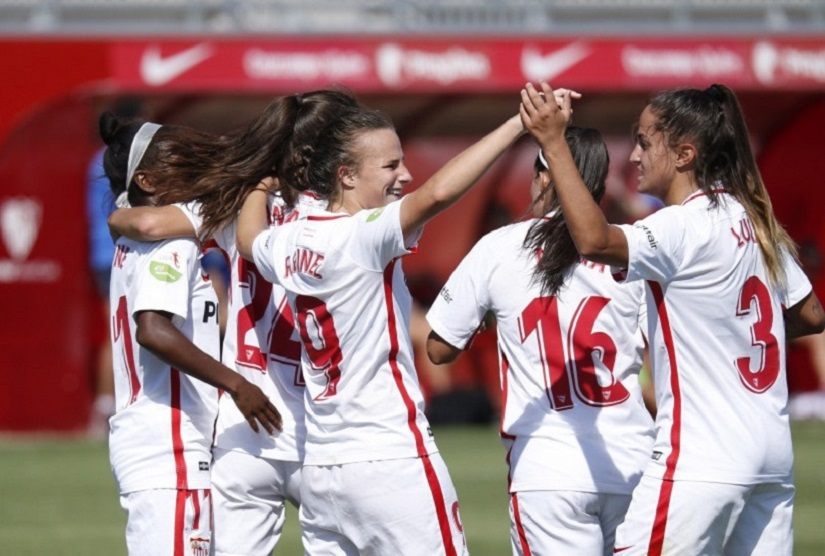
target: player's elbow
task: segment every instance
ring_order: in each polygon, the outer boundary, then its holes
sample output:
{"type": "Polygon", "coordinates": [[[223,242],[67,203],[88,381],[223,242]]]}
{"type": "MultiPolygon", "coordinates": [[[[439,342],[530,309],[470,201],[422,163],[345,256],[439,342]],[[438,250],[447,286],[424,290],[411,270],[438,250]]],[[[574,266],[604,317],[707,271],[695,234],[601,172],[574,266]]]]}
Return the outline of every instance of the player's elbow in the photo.
{"type": "Polygon", "coordinates": [[[162,352],[168,341],[168,336],[167,329],[171,324],[170,317],[153,311],[143,311],[138,314],[136,319],[135,340],[140,346],[155,353],[162,352]]]}
{"type": "Polygon", "coordinates": [[[435,332],[431,332],[427,340],[426,347],[428,357],[433,364],[440,365],[450,363],[456,359],[460,353],[459,349],[452,346],[439,337],[435,332]]]}
{"type": "Polygon", "coordinates": [[[236,240],[236,245],[239,255],[244,259],[248,261],[252,261],[253,257],[252,255],[254,238],[249,237],[249,235],[245,234],[239,233],[236,240]]]}

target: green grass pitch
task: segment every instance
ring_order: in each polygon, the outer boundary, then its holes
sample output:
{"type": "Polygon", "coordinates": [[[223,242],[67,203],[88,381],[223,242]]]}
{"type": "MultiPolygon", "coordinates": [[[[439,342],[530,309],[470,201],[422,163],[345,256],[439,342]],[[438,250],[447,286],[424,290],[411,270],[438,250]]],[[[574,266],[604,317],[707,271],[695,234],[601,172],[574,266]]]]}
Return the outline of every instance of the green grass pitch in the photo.
{"type": "MultiPolygon", "coordinates": [[[[52,556],[111,556],[126,554],[123,536],[125,516],[119,505],[104,443],[78,440],[5,436],[0,439],[0,553],[17,556],[48,554],[52,556]]],[[[444,427],[435,429],[436,439],[454,480],[462,506],[462,516],[470,552],[475,556],[499,556],[510,554],[504,454],[494,427],[444,427]]],[[[795,517],[795,556],[820,556],[825,553],[825,432],[825,423],[800,423],[794,425],[797,494],[795,517]]],[[[284,536],[275,553],[288,556],[302,554],[296,510],[290,507],[284,536]]]]}

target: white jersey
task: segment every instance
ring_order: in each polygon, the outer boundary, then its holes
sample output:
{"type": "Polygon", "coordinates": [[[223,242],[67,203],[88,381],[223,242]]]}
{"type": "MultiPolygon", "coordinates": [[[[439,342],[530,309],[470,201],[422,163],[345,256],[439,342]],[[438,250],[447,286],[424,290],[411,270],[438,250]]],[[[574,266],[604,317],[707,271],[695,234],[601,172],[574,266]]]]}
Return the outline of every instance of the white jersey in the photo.
{"type": "Polygon", "coordinates": [[[117,412],[110,420],[109,450],[112,467],[121,494],[147,489],[170,488],[197,490],[210,488],[211,445],[219,395],[216,389],[173,368],[136,342],[136,316],[141,311],[171,312],[173,324],[201,350],[217,359],[220,347],[217,299],[210,280],[202,275],[198,245],[191,239],[178,239],[152,243],[138,242],[121,237],[117,242],[112,271],[110,294],[112,321],[113,363],[117,412]]]}
{"type": "Polygon", "coordinates": [[[304,348],[303,370],[307,386],[307,436],[305,465],[325,465],[420,456],[437,452],[425,415],[423,399],[415,370],[408,328],[411,300],[398,258],[410,252],[404,241],[399,218],[400,200],[380,209],[349,215],[318,210],[307,218],[261,234],[253,244],[254,261],[264,277],[285,287],[300,327],[304,348]]]}
{"type": "Polygon", "coordinates": [[[788,257],[784,266],[788,279],[788,292],[779,292],[770,286],[755,232],[743,206],[731,196],[720,192],[718,209],[710,209],[708,197],[699,191],[678,206],[669,206],[633,225],[620,226],[628,240],[629,260],[626,280],[646,280],[648,287],[650,358],[653,369],[658,409],[657,434],[652,463],[645,472],[657,478],[745,484],[787,480],[791,475],[793,458],[787,410],[783,309],[797,303],[811,291],[811,285],[797,264],[788,257]]]}
{"type": "Polygon", "coordinates": [[[617,284],[605,266],[584,261],[576,264],[557,297],[543,297],[540,284],[532,279],[538,255],[521,248],[528,231],[534,220],[503,227],[483,237],[457,267],[428,312],[427,319],[434,331],[453,347],[465,349],[488,310],[496,316],[502,391],[501,437],[508,450],[511,492],[534,490],[570,490],[600,493],[629,494],[637,483],[650,456],[653,439],[653,421],[643,404],[638,379],[644,347],[641,325],[645,318],[642,286],[617,284]]]}
{"type": "MultiPolygon", "coordinates": [[[[226,329],[223,342],[222,361],[261,389],[281,413],[283,428],[271,435],[263,429],[255,434],[230,396],[221,396],[214,445],[227,450],[239,451],[261,457],[284,461],[302,461],[306,431],[304,419],[304,385],[301,369],[301,348],[300,337],[294,325],[294,318],[283,289],[262,278],[255,265],[241,258],[236,245],[237,220],[214,234],[213,239],[226,258],[230,271],[229,298],[226,329]]],[[[293,210],[286,214],[281,196],[269,195],[268,202],[271,225],[276,226],[302,217],[312,206],[326,206],[326,201],[317,200],[308,195],[300,195],[293,210]]],[[[198,233],[203,223],[197,205],[178,205],[189,218],[198,233]]]]}

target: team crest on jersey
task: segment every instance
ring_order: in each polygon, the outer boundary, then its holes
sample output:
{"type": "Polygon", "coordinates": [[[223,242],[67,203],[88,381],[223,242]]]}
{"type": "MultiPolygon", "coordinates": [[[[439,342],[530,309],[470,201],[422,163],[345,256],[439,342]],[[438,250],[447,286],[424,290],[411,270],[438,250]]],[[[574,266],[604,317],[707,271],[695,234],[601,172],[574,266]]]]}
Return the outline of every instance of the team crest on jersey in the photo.
{"type": "Polygon", "coordinates": [[[190,545],[191,553],[194,556],[209,556],[210,550],[210,539],[202,537],[190,537],[189,541],[190,545]]]}
{"type": "Polygon", "coordinates": [[[377,209],[370,214],[367,218],[366,222],[371,222],[377,219],[382,213],[384,209],[383,207],[378,209],[377,209]]]}

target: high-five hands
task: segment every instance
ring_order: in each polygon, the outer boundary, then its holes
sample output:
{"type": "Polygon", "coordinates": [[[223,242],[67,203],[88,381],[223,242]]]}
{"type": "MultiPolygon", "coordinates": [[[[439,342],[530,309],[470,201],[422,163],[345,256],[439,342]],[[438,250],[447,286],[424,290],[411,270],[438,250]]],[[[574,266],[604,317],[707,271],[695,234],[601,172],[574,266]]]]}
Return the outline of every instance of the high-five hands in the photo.
{"type": "Polygon", "coordinates": [[[545,81],[539,83],[540,91],[532,83],[527,83],[521,93],[520,117],[524,126],[540,145],[555,139],[564,140],[564,131],[566,127],[572,120],[572,100],[581,98],[581,93],[565,88],[552,89],[545,81]],[[546,101],[550,97],[554,98],[555,102],[546,101]]]}

